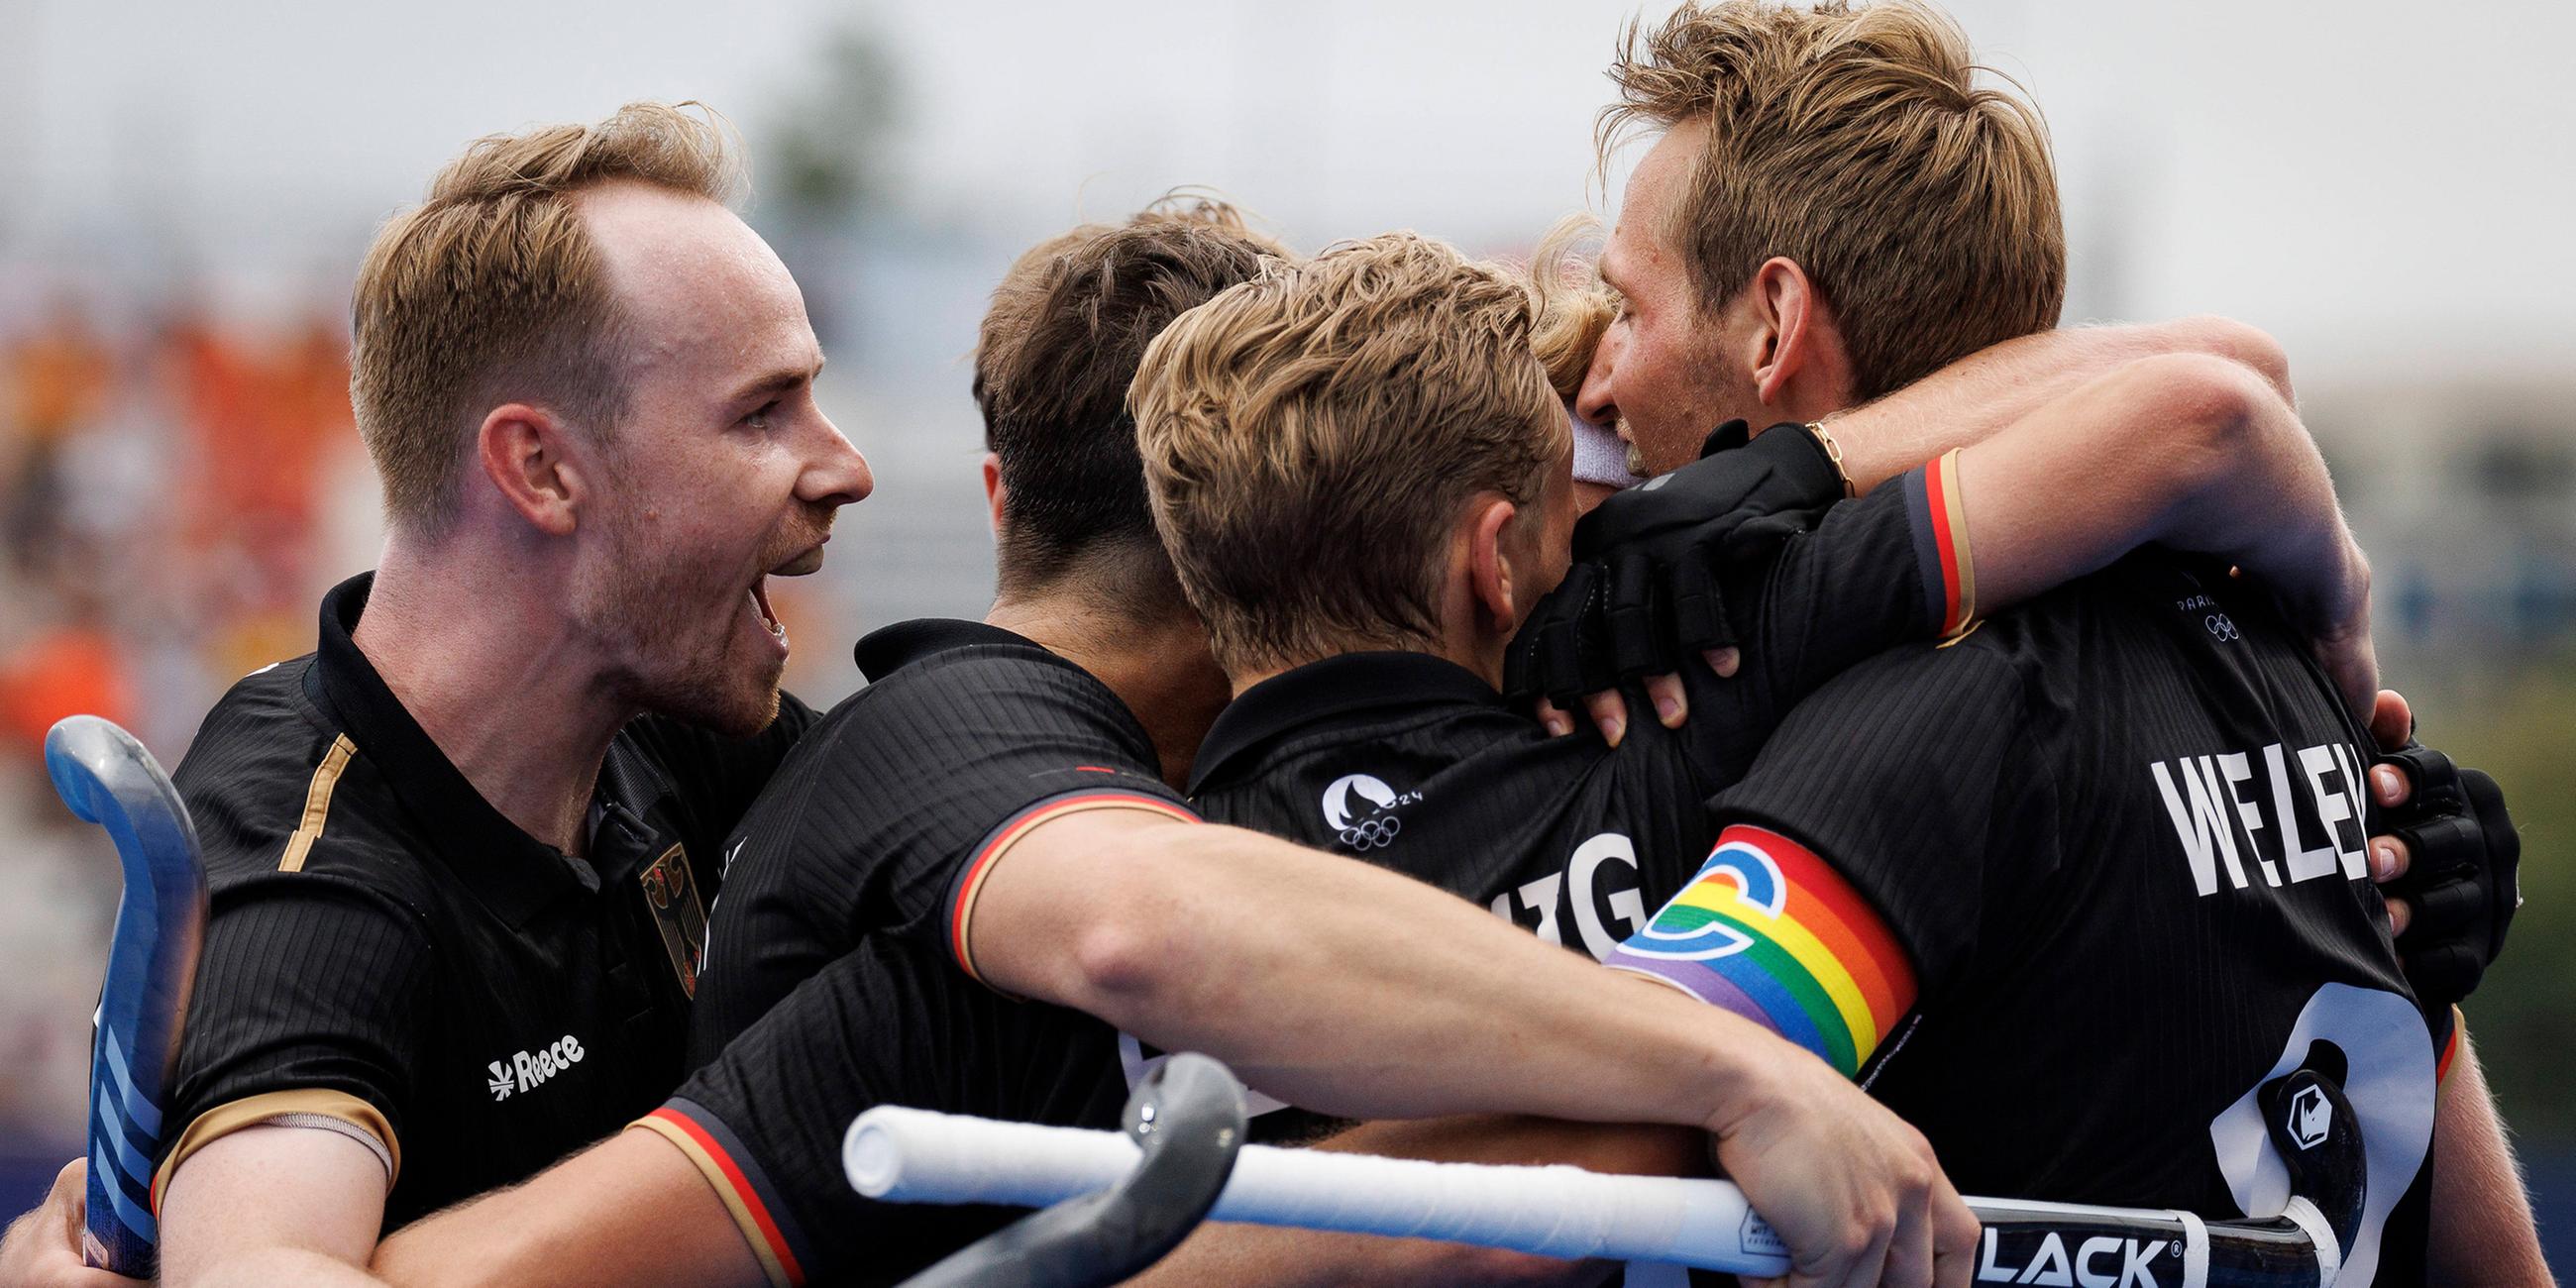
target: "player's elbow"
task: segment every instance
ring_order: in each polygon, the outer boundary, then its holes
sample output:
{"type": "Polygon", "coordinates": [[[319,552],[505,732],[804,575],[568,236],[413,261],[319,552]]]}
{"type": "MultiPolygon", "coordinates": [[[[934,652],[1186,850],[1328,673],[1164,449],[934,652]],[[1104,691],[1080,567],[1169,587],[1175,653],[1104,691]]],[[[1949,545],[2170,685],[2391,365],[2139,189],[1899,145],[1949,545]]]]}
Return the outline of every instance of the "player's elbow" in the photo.
{"type": "Polygon", "coordinates": [[[1105,909],[1090,918],[1072,935],[1066,964],[1072,976],[1068,983],[1081,1008],[1114,1023],[1124,1023],[1124,1014],[1152,1009],[1172,985],[1169,954],[1159,949],[1160,936],[1129,910],[1105,909]]]}
{"type": "Polygon", "coordinates": [[[2251,370],[2284,402],[2296,405],[2286,352],[2274,336],[2248,323],[2218,315],[2198,315],[2171,324],[2176,337],[2178,352],[2203,354],[2221,358],[2251,370]]]}
{"type": "Polygon", "coordinates": [[[2153,437],[2152,463],[2163,472],[2174,493],[2187,495],[2240,468],[2261,445],[2260,434],[2282,404],[2276,392],[2256,373],[2233,361],[2204,354],[2167,354],[2137,360],[2121,370],[2119,378],[2137,424],[2153,437]]]}
{"type": "Polygon", "coordinates": [[[1190,947],[1208,912],[1197,907],[1205,891],[1171,863],[1165,847],[1142,837],[1117,864],[1102,871],[1077,908],[1068,910],[1071,922],[1062,964],[1064,997],[1057,999],[1131,1031],[1140,1018],[1148,1019],[1176,1003],[1198,956],[1190,947]]]}

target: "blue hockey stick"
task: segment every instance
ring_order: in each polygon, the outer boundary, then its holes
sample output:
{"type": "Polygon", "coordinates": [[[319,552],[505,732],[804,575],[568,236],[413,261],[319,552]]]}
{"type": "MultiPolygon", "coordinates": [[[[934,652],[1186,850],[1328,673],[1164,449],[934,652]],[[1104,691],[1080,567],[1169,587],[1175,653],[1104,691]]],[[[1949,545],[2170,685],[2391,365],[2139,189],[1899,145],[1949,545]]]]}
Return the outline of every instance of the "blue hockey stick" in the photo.
{"type": "Polygon", "coordinates": [[[89,1265],[131,1277],[148,1278],[155,1272],[158,1228],[151,1207],[151,1187],[184,1015],[207,917],[207,883],[194,827],[174,786],[146,749],[122,728],[96,716],[78,715],[57,722],[46,738],[46,765],[56,791],[73,813],[106,829],[116,845],[124,880],[96,1022],[92,1061],[85,1254],[89,1265]]]}

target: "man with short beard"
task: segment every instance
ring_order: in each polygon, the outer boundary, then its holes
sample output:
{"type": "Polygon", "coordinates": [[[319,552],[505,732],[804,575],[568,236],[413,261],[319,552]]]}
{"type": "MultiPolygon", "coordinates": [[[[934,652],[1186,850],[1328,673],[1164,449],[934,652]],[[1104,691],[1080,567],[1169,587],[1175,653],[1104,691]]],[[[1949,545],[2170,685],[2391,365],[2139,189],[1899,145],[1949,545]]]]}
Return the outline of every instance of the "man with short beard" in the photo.
{"type": "Polygon", "coordinates": [[[333,588],[321,604],[319,650],[246,677],[214,707],[175,777],[204,845],[213,901],[155,1184],[164,1282],[330,1282],[358,1277],[381,1232],[463,1197],[514,1181],[656,1104],[677,1080],[720,842],[813,714],[777,688],[789,644],[766,600],[766,578],[816,570],[835,511],[871,490],[868,466],[813,402],[821,356],[796,285],[768,247],[726,207],[739,175],[712,117],[645,102],[592,126],[561,125],[478,141],[378,235],[355,287],[354,406],[385,491],[388,534],[378,568],[333,588]]]}
{"type": "MultiPolygon", "coordinates": [[[[2457,1022],[2458,983],[2408,978],[2372,871],[2386,861],[2362,783],[2374,750],[2355,713],[2404,730],[2404,714],[2368,703],[2357,617],[2189,541],[2141,552],[2011,611],[1990,615],[1989,559],[2027,555],[2038,538],[1989,523],[1996,499],[2018,500],[1990,459],[1921,451],[1901,487],[1931,517],[1913,541],[1942,643],[1901,646],[1844,674],[1793,710],[1748,777],[1710,802],[1719,841],[1698,879],[1610,959],[1839,1056],[1861,1038],[1853,1070],[1930,1135],[1963,1186],[2074,1201],[2264,1214],[2284,1201],[2279,1163],[2252,1122],[2259,1089],[2303,1066],[2343,1082],[2370,1153],[2369,1206],[2341,1265],[2355,1283],[2545,1282],[2522,1190],[2457,1022]],[[2344,645],[2332,685],[2301,634],[2344,645]]],[[[2034,115],[2002,92],[1978,86],[1964,35],[1922,3],[1796,9],[1730,0],[1689,6],[1632,37],[1613,73],[1624,99],[1609,116],[1661,134],[1633,175],[1601,273],[1626,299],[1578,402],[1588,418],[1618,421],[1649,469],[1691,461],[1708,424],[1778,422],[1760,437],[1838,434],[1843,413],[1983,344],[2053,323],[2064,274],[2054,184],[2034,115]],[[1955,168],[1994,138],[2018,138],[2024,163],[1955,168]]],[[[2104,411],[2161,384],[2202,386],[2195,400],[2261,401],[2277,379],[2168,361],[2082,386],[2074,402],[2104,411]]],[[[2337,521],[2293,526],[2288,549],[2323,567],[2347,560],[2363,593],[2367,574],[2337,521]]],[[[2473,892],[2482,968],[2512,909],[2510,872],[2473,892]]],[[[2057,476],[2066,492],[2121,505],[2124,490],[2105,468],[2074,460],[2057,476]]],[[[2146,421],[2108,451],[2166,451],[2166,428],[2146,421]]],[[[2188,524],[2193,542],[2255,517],[2239,508],[2188,524]]]]}

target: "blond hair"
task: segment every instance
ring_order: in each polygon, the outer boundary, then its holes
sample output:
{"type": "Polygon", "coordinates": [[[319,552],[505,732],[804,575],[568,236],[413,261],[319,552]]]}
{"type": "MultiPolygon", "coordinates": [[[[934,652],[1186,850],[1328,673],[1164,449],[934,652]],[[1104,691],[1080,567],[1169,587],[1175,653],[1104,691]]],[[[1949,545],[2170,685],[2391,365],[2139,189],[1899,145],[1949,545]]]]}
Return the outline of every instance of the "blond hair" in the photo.
{"type": "Polygon", "coordinates": [[[1559,398],[1571,401],[1578,395],[1598,345],[1615,318],[1621,297],[1599,275],[1596,254],[1587,253],[1586,243],[1597,239],[1601,231],[1599,221],[1587,215],[1571,215],[1558,222],[1533,250],[1527,275],[1538,314],[1532,343],[1559,398]]]}
{"type": "Polygon", "coordinates": [[[354,343],[351,388],[357,423],[382,480],[388,520],[399,529],[435,537],[453,520],[470,442],[483,413],[502,400],[523,400],[542,405],[600,441],[625,407],[617,363],[624,317],[573,200],[583,189],[629,180],[727,203],[741,181],[721,120],[700,104],[631,103],[597,125],[565,124],[478,139],[436,176],[422,205],[396,215],[380,230],[360,270],[353,294],[354,343]]]}
{"type": "Polygon", "coordinates": [[[1859,9],[1830,0],[1809,11],[1749,0],[1687,4],[1650,32],[1631,22],[1611,73],[1622,99],[1603,112],[1597,137],[1605,157],[1629,127],[1702,123],[1711,128],[1665,234],[1687,264],[1703,311],[1711,314],[1745,287],[1763,261],[1781,255],[1801,265],[1831,306],[1851,356],[1857,399],[1878,396],[1988,344],[2055,326],[2066,286],[2065,249],[2055,174],[2045,125],[2035,108],[2001,89],[1979,86],[1968,39],[1948,17],[1919,0],[1888,0],[1859,9]]]}
{"type": "Polygon", "coordinates": [[[1207,623],[1216,660],[1233,674],[1287,667],[1353,648],[1426,649],[1442,640],[1440,601],[1449,531],[1466,502],[1490,492],[1528,508],[1565,446],[1565,417],[1531,345],[1536,311],[1529,288],[1512,273],[1410,232],[1335,246],[1303,264],[1279,264],[1180,317],[1147,348],[1131,396],[1154,514],[1188,599],[1207,623]]]}

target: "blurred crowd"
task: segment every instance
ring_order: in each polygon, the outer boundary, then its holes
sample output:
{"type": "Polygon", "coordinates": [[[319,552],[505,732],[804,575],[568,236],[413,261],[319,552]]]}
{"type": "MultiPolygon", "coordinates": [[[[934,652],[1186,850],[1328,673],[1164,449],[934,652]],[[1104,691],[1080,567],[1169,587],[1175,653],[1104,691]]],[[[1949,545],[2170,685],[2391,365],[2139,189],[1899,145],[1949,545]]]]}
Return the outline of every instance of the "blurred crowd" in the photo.
{"type": "Polygon", "coordinates": [[[0,512],[0,598],[12,607],[0,631],[0,756],[32,756],[44,730],[60,715],[91,710],[126,723],[156,749],[181,747],[211,684],[303,650],[309,641],[317,545],[331,491],[322,484],[357,449],[349,414],[347,340],[338,321],[324,316],[278,334],[244,330],[183,308],[128,328],[106,330],[75,300],[64,297],[0,341],[0,512]]]}
{"type": "Polygon", "coordinates": [[[184,304],[118,321],[103,317],[86,298],[60,295],[21,319],[0,318],[0,834],[11,841],[10,887],[0,901],[0,969],[11,979],[0,1021],[0,1135],[56,1136],[83,1117],[85,1027],[63,1022],[88,1010],[118,876],[101,838],[54,802],[40,768],[43,734],[61,716],[90,711],[120,722],[173,765],[204,710],[234,676],[309,649],[317,590],[342,572],[323,552],[349,550],[339,533],[372,529],[375,495],[350,422],[346,328],[329,313],[283,328],[250,327],[184,304]]]}

